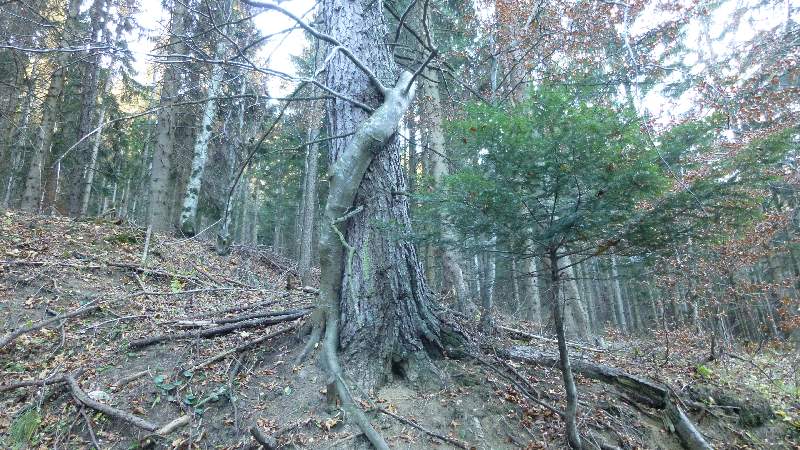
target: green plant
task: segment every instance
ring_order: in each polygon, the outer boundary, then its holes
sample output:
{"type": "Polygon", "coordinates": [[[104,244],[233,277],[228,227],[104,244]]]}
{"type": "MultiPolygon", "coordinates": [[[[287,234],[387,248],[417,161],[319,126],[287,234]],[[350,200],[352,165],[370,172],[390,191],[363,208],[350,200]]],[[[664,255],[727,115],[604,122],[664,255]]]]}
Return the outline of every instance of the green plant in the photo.
{"type": "Polygon", "coordinates": [[[15,419],[10,428],[9,432],[9,436],[11,443],[11,447],[15,449],[19,449],[27,447],[33,442],[33,438],[43,419],[35,408],[29,408],[15,419]]]}
{"type": "Polygon", "coordinates": [[[704,365],[699,363],[696,367],[696,369],[697,373],[703,378],[709,379],[713,374],[713,371],[704,365]]]}

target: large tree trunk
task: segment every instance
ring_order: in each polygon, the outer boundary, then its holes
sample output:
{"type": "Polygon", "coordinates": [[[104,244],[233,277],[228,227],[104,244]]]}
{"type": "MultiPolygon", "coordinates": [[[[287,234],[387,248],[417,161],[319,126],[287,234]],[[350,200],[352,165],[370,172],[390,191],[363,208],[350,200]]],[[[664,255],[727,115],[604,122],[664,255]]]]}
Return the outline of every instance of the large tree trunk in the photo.
{"type": "MultiPolygon", "coordinates": [[[[173,222],[171,203],[172,199],[171,194],[174,180],[171,179],[173,152],[174,154],[176,112],[174,104],[179,94],[181,82],[181,76],[177,66],[169,64],[164,69],[160,104],[164,108],[159,111],[156,128],[156,142],[152,162],[150,181],[148,224],[155,231],[166,231],[172,228],[173,222]]],[[[185,45],[181,40],[185,32],[186,8],[185,3],[175,0],[172,13],[171,34],[172,38],[167,51],[181,54],[185,53],[185,45]]]]}
{"type": "MultiPolygon", "coordinates": [[[[374,386],[384,381],[394,372],[413,378],[429,363],[426,350],[439,347],[440,321],[434,314],[419,258],[412,243],[405,240],[403,235],[411,231],[406,185],[400,162],[400,146],[395,136],[396,129],[409,104],[413,89],[406,89],[411,77],[402,75],[396,86],[380,93],[367,76],[340,52],[330,62],[326,83],[329,88],[378,109],[372,114],[351,103],[338,99],[329,101],[327,116],[328,135],[335,136],[356,132],[355,136],[331,141],[331,185],[321,233],[320,251],[322,274],[321,297],[331,301],[326,319],[326,346],[338,344],[350,374],[364,386],[374,386]],[[333,225],[353,207],[363,207],[363,211],[354,215],[342,226],[347,245],[354,249],[349,259],[333,225]]],[[[398,74],[384,43],[386,32],[381,3],[367,0],[324,0],[323,12],[326,31],[367,64],[385,85],[394,86],[398,74]]]]}

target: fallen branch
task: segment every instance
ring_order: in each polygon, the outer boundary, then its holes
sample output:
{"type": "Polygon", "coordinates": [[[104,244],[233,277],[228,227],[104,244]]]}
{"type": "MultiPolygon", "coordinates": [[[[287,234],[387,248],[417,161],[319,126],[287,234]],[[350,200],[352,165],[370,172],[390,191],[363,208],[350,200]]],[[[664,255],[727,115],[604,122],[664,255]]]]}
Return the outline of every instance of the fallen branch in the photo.
{"type": "Polygon", "coordinates": [[[85,305],[73,311],[56,316],[49,319],[43,320],[27,327],[22,328],[8,334],[0,340],[0,349],[1,349],[7,346],[19,337],[23,335],[40,329],[57,322],[101,309],[102,304],[91,304],[85,305]]]}
{"type": "Polygon", "coordinates": [[[145,430],[153,432],[160,428],[156,424],[127,412],[96,401],[90,398],[80,387],[76,379],[70,375],[64,375],[63,378],[69,386],[73,395],[78,401],[86,406],[101,412],[109,416],[122,420],[145,430]]]}
{"type": "MultiPolygon", "coordinates": [[[[3,392],[13,390],[20,388],[36,386],[42,386],[56,384],[65,382],[64,373],[58,373],[47,378],[38,380],[28,380],[20,381],[8,384],[0,385],[0,392],[3,392]]],[[[82,368],[80,368],[73,376],[78,377],[86,370],[82,368]]]]}
{"type": "Polygon", "coordinates": [[[132,341],[129,345],[133,350],[166,341],[196,338],[208,338],[231,333],[232,332],[241,329],[272,325],[302,318],[310,313],[310,309],[292,311],[284,315],[274,316],[238,322],[217,327],[180,333],[158,335],[132,341]]]}
{"type": "Polygon", "coordinates": [[[254,347],[270,339],[293,330],[297,328],[298,324],[293,324],[285,328],[255,339],[231,349],[226,350],[217,354],[216,355],[201,362],[189,369],[192,372],[219,361],[233,354],[239,353],[254,347]]]}
{"type": "Polygon", "coordinates": [[[101,449],[98,442],[92,426],[91,419],[86,413],[84,408],[80,408],[79,412],[82,417],[84,421],[92,443],[93,447],[97,450],[101,449]]]}
{"type": "MultiPolygon", "coordinates": [[[[530,339],[534,339],[546,342],[557,343],[557,340],[548,338],[543,336],[537,335],[514,329],[500,325],[499,328],[505,331],[525,337],[530,339]]],[[[592,352],[601,353],[605,353],[607,350],[589,347],[576,343],[567,341],[567,345],[576,348],[592,352]]]]}
{"type": "Polygon", "coordinates": [[[279,436],[300,426],[308,423],[311,419],[305,419],[284,426],[277,430],[271,435],[264,433],[257,425],[253,425],[249,430],[251,434],[258,443],[260,443],[265,450],[274,450],[278,448],[278,444],[277,439],[279,436]]]}
{"type": "Polygon", "coordinates": [[[401,422],[419,430],[428,435],[449,443],[454,446],[465,450],[471,448],[469,445],[463,442],[443,435],[432,431],[425,428],[411,420],[393,413],[384,408],[378,407],[377,410],[396,419],[401,422]]]}
{"type": "Polygon", "coordinates": [[[149,370],[142,370],[144,371],[137,372],[122,378],[113,384],[111,386],[114,391],[118,391],[119,390],[126,385],[150,373],[149,370]]]}
{"type": "MultiPolygon", "coordinates": [[[[571,362],[573,371],[589,378],[605,382],[621,389],[631,396],[633,400],[664,411],[667,417],[672,423],[679,438],[684,447],[691,450],[708,450],[712,448],[679,406],[673,399],[674,395],[667,386],[630,374],[615,368],[583,360],[576,360],[571,362]]],[[[548,366],[556,365],[559,360],[557,355],[540,352],[533,347],[517,346],[506,350],[504,355],[512,359],[548,366]]]]}
{"type": "MultiPolygon", "coordinates": [[[[199,319],[203,319],[211,315],[222,315],[239,312],[251,309],[258,307],[265,307],[270,306],[278,302],[275,300],[269,300],[247,305],[239,305],[219,310],[209,311],[201,315],[195,315],[186,320],[199,319]]],[[[284,298],[288,296],[288,293],[283,293],[280,298],[284,298]]]]}

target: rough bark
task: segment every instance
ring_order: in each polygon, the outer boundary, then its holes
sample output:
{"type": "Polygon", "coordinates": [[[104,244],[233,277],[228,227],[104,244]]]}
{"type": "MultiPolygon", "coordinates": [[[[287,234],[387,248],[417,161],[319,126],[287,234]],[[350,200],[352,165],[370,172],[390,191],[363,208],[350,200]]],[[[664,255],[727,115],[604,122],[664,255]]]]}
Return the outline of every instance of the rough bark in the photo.
{"type": "MultiPolygon", "coordinates": [[[[168,64],[164,69],[160,105],[165,107],[159,111],[156,127],[156,141],[152,161],[150,180],[148,223],[154,231],[166,231],[172,228],[173,220],[171,216],[172,166],[175,138],[174,129],[176,121],[176,113],[174,105],[180,90],[181,76],[176,65],[168,64]]],[[[169,51],[179,54],[184,54],[186,45],[182,42],[182,36],[185,32],[185,25],[186,5],[180,1],[175,1],[173,6],[171,26],[171,38],[168,47],[169,51]]]]}
{"type": "Polygon", "coordinates": [[[411,74],[404,74],[396,84],[397,75],[389,53],[383,45],[386,29],[381,3],[367,0],[324,0],[323,15],[326,31],[362,61],[367,61],[371,69],[384,84],[397,86],[382,93],[368,76],[340,52],[330,62],[325,83],[329,88],[377,109],[372,114],[350,102],[338,99],[329,101],[327,112],[328,135],[335,136],[355,132],[353,137],[331,141],[332,164],[330,190],[320,234],[320,255],[322,272],[321,297],[329,302],[326,320],[326,343],[338,344],[351,376],[365,386],[380,384],[394,371],[413,379],[428,362],[427,348],[439,346],[440,322],[434,314],[419,258],[413,244],[402,237],[411,230],[407,195],[396,195],[407,190],[400,160],[400,145],[394,134],[413,94],[406,86],[411,74]],[[352,264],[348,264],[344,247],[332,225],[353,206],[363,207],[363,211],[348,220],[342,231],[347,243],[353,250],[352,264]]]}
{"type": "MultiPolygon", "coordinates": [[[[64,86],[69,54],[65,52],[58,52],[53,61],[53,71],[50,76],[50,83],[42,106],[43,110],[37,138],[26,178],[24,191],[20,205],[21,209],[33,212],[39,211],[43,187],[43,172],[47,163],[47,156],[51,149],[54,133],[60,111],[60,100],[64,86]]],[[[71,30],[75,29],[74,23],[77,18],[80,4],[79,0],[70,0],[67,5],[65,24],[59,43],[62,47],[68,47],[71,30]]],[[[52,185],[54,180],[50,180],[52,185]]]]}

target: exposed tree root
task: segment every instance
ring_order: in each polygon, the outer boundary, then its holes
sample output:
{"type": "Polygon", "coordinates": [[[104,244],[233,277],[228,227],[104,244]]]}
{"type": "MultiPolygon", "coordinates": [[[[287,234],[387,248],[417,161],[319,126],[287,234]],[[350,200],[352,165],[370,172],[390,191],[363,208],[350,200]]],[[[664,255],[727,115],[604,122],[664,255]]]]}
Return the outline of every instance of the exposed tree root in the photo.
{"type": "Polygon", "coordinates": [[[458,448],[465,449],[470,449],[469,445],[463,442],[432,431],[425,428],[411,420],[391,412],[383,408],[377,408],[377,410],[389,416],[394,418],[403,423],[419,430],[430,436],[434,437],[442,441],[449,443],[458,448]]]}
{"type": "Polygon", "coordinates": [[[137,349],[151,345],[167,341],[196,338],[208,338],[228,334],[234,331],[241,329],[272,325],[302,318],[310,313],[311,309],[304,309],[300,310],[294,310],[284,311],[282,315],[272,316],[263,318],[248,320],[211,328],[179,333],[165,334],[153,336],[132,341],[129,344],[130,348],[137,349]]]}
{"type": "MultiPolygon", "coordinates": [[[[611,384],[625,391],[633,400],[664,411],[667,417],[673,425],[676,433],[684,447],[690,450],[708,450],[712,448],[677,403],[677,398],[668,387],[646,379],[629,374],[621,370],[611,367],[582,360],[576,360],[572,362],[572,370],[589,378],[611,384]]],[[[525,362],[551,366],[558,364],[558,355],[543,353],[531,347],[523,346],[515,346],[504,352],[507,357],[525,362]]]]}

